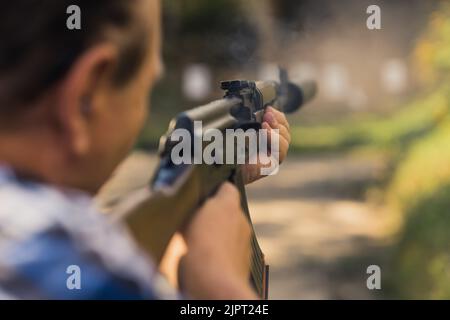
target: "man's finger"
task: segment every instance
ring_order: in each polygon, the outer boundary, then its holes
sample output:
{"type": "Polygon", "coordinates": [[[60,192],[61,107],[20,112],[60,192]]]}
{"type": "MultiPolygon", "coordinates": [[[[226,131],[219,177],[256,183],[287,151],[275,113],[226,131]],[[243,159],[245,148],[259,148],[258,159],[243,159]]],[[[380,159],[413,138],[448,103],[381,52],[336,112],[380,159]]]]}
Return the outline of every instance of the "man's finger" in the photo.
{"type": "Polygon", "coordinates": [[[266,123],[263,123],[262,127],[267,130],[267,142],[269,147],[273,146],[272,145],[272,139],[277,139],[278,141],[278,150],[270,150],[273,152],[278,152],[279,154],[279,160],[281,164],[286,157],[288,152],[289,146],[289,141],[284,137],[271,128],[269,124],[265,122],[266,123]]]}
{"type": "Polygon", "coordinates": [[[285,126],[281,125],[278,126],[280,136],[286,139],[289,145],[291,142],[291,136],[289,131],[285,126]]]}
{"type": "Polygon", "coordinates": [[[269,113],[273,114],[277,122],[285,126],[289,129],[290,129],[290,126],[285,114],[282,112],[272,107],[268,107],[266,112],[269,113]]]}
{"type": "MultiPolygon", "coordinates": [[[[289,130],[285,126],[278,123],[274,126],[269,124],[269,129],[278,129],[279,131],[279,135],[284,138],[285,138],[289,145],[291,142],[291,134],[289,130]]],[[[265,126],[264,122],[263,125],[263,129],[267,129],[265,126]]],[[[267,126],[267,122],[265,122],[266,124],[267,126]]]]}

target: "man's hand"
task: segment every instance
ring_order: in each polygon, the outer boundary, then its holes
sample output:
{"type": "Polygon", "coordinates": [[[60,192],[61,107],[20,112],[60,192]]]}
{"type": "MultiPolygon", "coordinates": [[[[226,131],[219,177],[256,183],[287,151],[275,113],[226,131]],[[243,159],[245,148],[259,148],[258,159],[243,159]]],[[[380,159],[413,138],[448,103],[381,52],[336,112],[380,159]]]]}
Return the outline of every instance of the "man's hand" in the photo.
{"type": "Polygon", "coordinates": [[[238,190],[229,183],[225,183],[214,197],[207,201],[194,218],[184,233],[184,237],[187,245],[187,253],[183,258],[180,265],[180,286],[191,298],[198,299],[257,299],[257,295],[251,288],[249,282],[250,259],[251,257],[250,244],[251,228],[240,207],[240,199],[238,190]]]}
{"type": "MultiPolygon", "coordinates": [[[[272,107],[268,107],[265,112],[262,125],[262,129],[267,130],[268,136],[268,149],[270,153],[271,139],[278,139],[279,144],[279,165],[286,159],[291,141],[290,127],[287,119],[284,113],[281,112],[272,107]],[[278,134],[275,130],[278,129],[278,134]]],[[[261,169],[269,166],[261,164],[259,157],[257,160],[257,164],[247,164],[243,166],[243,174],[244,182],[247,184],[251,183],[264,177],[261,173],[261,169]]],[[[278,161],[272,158],[271,161],[278,161]]]]}

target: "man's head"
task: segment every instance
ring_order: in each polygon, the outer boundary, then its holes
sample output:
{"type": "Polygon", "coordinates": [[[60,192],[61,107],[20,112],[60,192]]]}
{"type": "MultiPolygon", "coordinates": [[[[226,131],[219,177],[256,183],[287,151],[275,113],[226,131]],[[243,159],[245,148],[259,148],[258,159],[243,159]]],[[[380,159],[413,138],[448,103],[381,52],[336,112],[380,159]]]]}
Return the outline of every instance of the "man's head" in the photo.
{"type": "Polygon", "coordinates": [[[153,84],[161,71],[160,50],[159,0],[15,0],[3,3],[0,18],[0,161],[12,166],[18,173],[53,183],[94,192],[101,186],[132,146],[146,118],[148,95],[153,84]],[[66,27],[67,7],[76,3],[81,9],[81,30],[70,30],[66,27]]]}

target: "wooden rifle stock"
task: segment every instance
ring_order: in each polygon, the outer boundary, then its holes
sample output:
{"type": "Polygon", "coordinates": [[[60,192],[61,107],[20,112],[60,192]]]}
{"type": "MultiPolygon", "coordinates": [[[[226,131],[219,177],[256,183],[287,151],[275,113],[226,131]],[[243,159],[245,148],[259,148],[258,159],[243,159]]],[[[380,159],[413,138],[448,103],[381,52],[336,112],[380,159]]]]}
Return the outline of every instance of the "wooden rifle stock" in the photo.
{"type": "MultiPolygon", "coordinates": [[[[173,235],[185,226],[205,200],[217,190],[224,181],[232,181],[240,191],[242,208],[251,223],[251,219],[247,204],[244,186],[239,168],[232,166],[225,165],[221,167],[204,165],[189,165],[180,176],[174,186],[162,188],[157,190],[151,190],[150,186],[137,190],[125,197],[123,201],[115,207],[113,219],[126,222],[139,245],[145,251],[154,259],[156,263],[160,263],[166,249],[173,235]]],[[[262,299],[268,299],[268,267],[265,263],[264,256],[258,243],[254,230],[252,230],[251,243],[252,256],[251,265],[251,282],[255,290],[262,299]]]]}

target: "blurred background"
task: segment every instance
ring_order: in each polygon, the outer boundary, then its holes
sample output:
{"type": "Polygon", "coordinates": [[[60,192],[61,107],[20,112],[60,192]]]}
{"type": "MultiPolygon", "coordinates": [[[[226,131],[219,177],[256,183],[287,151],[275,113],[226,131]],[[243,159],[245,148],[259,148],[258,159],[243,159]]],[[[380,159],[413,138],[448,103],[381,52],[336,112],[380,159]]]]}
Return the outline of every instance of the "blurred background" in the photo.
{"type": "Polygon", "coordinates": [[[171,117],[181,111],[221,97],[220,80],[239,78],[265,80],[277,78],[277,65],[286,66],[294,79],[317,79],[321,91],[315,102],[291,118],[293,142],[289,158],[278,175],[256,183],[249,188],[250,207],[261,243],[271,267],[270,299],[312,299],[450,298],[450,119],[449,115],[450,27],[450,5],[449,1],[398,0],[394,1],[364,0],[165,0],[164,5],[164,59],[167,72],[152,96],[151,118],[140,140],[139,147],[153,152],[171,117]],[[370,30],[366,27],[367,7],[373,3],[381,7],[382,30],[370,30]],[[371,265],[381,266],[383,288],[371,291],[366,288],[367,268],[371,265]]]}

